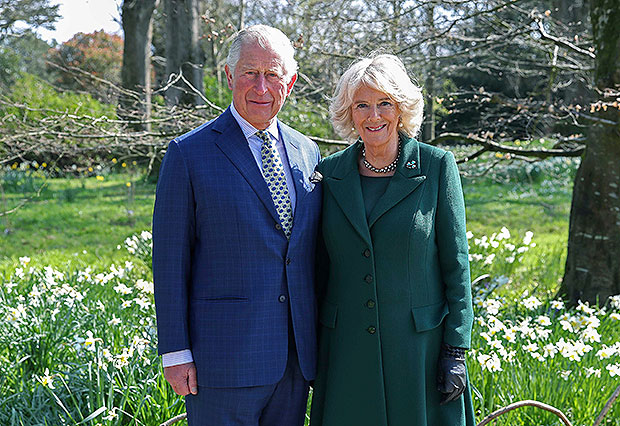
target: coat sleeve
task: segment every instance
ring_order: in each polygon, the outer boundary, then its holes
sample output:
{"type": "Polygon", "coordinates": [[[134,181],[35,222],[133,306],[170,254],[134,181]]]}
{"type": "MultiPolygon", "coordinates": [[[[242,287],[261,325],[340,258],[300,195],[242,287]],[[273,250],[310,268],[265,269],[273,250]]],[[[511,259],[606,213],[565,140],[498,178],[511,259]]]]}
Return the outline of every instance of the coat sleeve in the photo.
{"type": "Polygon", "coordinates": [[[468,244],[466,233],[465,206],[458,168],[452,153],[446,152],[441,160],[436,221],[436,228],[439,251],[439,261],[449,312],[445,319],[444,342],[455,347],[470,348],[473,313],[468,252],[468,244]]]}
{"type": "Polygon", "coordinates": [[[153,274],[158,333],[158,350],[159,354],[187,349],[191,349],[188,325],[188,289],[191,279],[191,256],[195,232],[195,210],[193,193],[188,169],[177,141],[171,141],[162,163],[156,191],[156,197],[153,218],[153,274]]]}

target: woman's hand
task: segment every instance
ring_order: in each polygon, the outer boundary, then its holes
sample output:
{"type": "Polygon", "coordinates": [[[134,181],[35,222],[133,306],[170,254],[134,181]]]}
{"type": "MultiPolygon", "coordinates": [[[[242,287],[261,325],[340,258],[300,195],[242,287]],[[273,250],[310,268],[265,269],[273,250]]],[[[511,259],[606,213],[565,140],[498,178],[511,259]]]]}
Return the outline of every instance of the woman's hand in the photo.
{"type": "Polygon", "coordinates": [[[455,400],[465,391],[466,382],[465,349],[453,347],[443,343],[440,353],[438,365],[437,384],[437,388],[442,394],[440,404],[443,405],[455,400]]]}

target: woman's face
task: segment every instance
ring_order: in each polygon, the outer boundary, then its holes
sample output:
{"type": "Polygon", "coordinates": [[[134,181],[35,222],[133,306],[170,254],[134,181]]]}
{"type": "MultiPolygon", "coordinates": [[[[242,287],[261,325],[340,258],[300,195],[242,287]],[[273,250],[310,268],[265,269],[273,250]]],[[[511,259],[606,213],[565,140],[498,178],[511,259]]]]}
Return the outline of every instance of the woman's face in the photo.
{"type": "Polygon", "coordinates": [[[398,144],[398,127],[400,115],[400,111],[397,105],[388,95],[384,93],[366,86],[362,86],[355,92],[351,107],[354,126],[361,137],[366,147],[370,149],[392,143],[398,144]]]}

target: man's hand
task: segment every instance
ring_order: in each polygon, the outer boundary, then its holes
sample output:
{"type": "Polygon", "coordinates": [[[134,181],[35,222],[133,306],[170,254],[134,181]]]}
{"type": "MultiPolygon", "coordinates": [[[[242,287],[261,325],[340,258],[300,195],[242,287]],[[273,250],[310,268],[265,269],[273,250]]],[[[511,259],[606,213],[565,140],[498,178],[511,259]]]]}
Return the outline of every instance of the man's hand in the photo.
{"type": "Polygon", "coordinates": [[[190,394],[197,394],[198,392],[196,369],[194,364],[194,362],[182,364],[168,367],[164,367],[164,376],[175,392],[179,395],[184,396],[190,394]]]}

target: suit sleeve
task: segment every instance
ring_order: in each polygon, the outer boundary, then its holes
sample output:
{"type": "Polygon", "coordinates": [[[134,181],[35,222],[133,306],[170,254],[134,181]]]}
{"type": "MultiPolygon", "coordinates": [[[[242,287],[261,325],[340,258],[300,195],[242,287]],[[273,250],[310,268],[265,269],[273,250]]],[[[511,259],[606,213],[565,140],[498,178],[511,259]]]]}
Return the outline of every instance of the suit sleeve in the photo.
{"type": "Polygon", "coordinates": [[[191,279],[191,256],[195,232],[195,209],[193,193],[188,169],[180,148],[176,141],[171,141],[162,163],[158,180],[153,218],[153,273],[158,336],[158,354],[173,352],[191,348],[188,325],[188,289],[191,279]]]}
{"type": "Polygon", "coordinates": [[[466,233],[465,206],[459,173],[454,157],[449,151],[441,158],[438,199],[436,219],[436,228],[439,251],[439,261],[449,312],[445,319],[444,342],[455,347],[470,348],[473,313],[468,254],[468,244],[466,233]]]}

